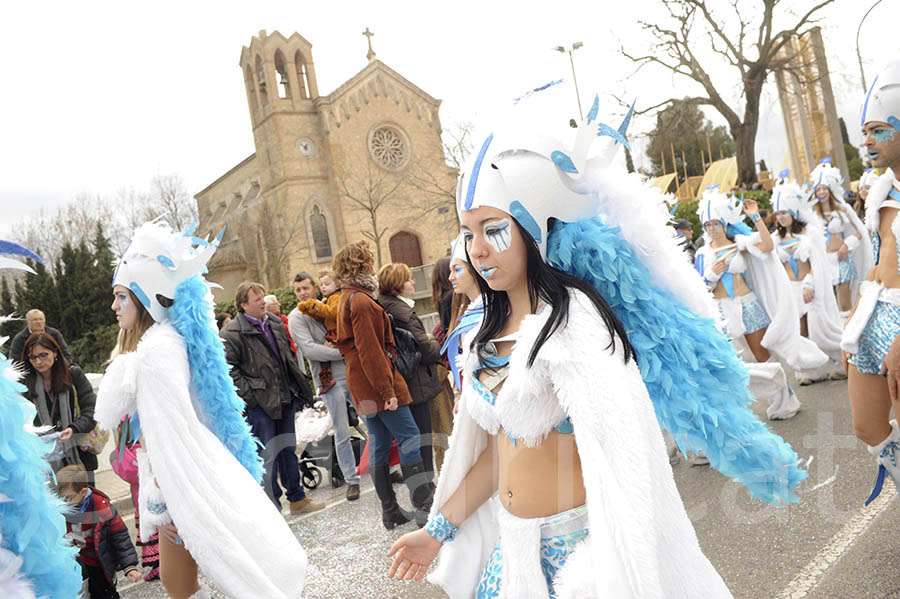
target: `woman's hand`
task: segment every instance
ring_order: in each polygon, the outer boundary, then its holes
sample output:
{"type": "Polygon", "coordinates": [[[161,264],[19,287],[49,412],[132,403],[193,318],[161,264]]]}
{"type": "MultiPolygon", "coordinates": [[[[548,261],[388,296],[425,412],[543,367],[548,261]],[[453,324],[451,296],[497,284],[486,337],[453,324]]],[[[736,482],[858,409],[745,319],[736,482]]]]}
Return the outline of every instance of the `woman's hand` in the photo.
{"type": "Polygon", "coordinates": [[[136,569],[132,569],[127,575],[129,581],[136,584],[142,580],[142,575],[140,571],[136,569]]]}
{"type": "Polygon", "coordinates": [[[720,275],[727,269],[726,264],[724,259],[720,259],[713,263],[712,269],[715,274],[720,275]]]}
{"type": "Polygon", "coordinates": [[[748,198],[743,201],[743,208],[745,213],[749,217],[759,213],[758,205],[756,201],[752,199],[748,198]]]}
{"type": "Polygon", "coordinates": [[[67,441],[73,437],[74,431],[71,427],[68,427],[59,433],[59,440],[63,441],[67,441]]]}
{"type": "Polygon", "coordinates": [[[838,251],[838,259],[842,261],[847,259],[849,255],[849,249],[846,244],[842,244],[838,251]]]}
{"type": "Polygon", "coordinates": [[[388,554],[389,557],[393,556],[392,564],[388,572],[388,578],[394,578],[395,574],[398,580],[421,580],[427,572],[428,568],[439,552],[442,545],[422,528],[412,533],[408,533],[396,541],[391,547],[388,554]]]}
{"type": "Polygon", "coordinates": [[[392,411],[397,410],[398,406],[398,401],[397,397],[390,397],[385,403],[385,410],[392,411]]]}
{"type": "Polygon", "coordinates": [[[806,288],[802,290],[802,295],[804,303],[809,304],[814,300],[814,290],[806,288]]]}
{"type": "Polygon", "coordinates": [[[171,523],[160,525],[157,528],[159,536],[164,538],[172,544],[177,545],[183,544],[183,542],[178,535],[178,531],[174,524],[171,523]]]}

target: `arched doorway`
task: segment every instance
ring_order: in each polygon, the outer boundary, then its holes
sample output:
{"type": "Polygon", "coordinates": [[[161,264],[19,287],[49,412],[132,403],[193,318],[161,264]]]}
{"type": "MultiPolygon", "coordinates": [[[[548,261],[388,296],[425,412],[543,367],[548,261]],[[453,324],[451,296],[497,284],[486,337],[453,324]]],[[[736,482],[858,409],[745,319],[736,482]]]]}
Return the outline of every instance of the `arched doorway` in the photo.
{"type": "Polygon", "coordinates": [[[391,257],[391,261],[397,263],[403,263],[411,267],[421,266],[423,264],[422,255],[420,244],[417,236],[409,232],[401,231],[392,236],[389,241],[389,249],[391,257]]]}

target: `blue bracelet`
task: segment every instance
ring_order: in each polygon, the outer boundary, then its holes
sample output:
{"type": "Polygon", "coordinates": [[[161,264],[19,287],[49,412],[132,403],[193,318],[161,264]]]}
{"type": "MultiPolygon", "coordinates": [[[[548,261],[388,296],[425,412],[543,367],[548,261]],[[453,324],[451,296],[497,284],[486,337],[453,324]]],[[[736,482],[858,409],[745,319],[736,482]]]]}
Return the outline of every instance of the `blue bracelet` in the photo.
{"type": "Polygon", "coordinates": [[[425,531],[441,544],[453,540],[458,529],[458,527],[449,522],[438,510],[433,516],[429,517],[425,527],[425,531]]]}
{"type": "Polygon", "coordinates": [[[750,216],[751,221],[755,224],[761,219],[761,216],[757,213],[750,216]]]}

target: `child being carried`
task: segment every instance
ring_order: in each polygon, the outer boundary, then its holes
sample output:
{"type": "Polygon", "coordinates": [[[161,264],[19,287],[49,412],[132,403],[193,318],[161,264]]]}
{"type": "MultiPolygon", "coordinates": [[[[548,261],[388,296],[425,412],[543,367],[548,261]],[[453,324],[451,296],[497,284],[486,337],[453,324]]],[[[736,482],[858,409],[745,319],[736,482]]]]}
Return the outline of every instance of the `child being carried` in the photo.
{"type": "MultiPolygon", "coordinates": [[[[337,313],[340,296],[339,291],[331,271],[323,271],[319,277],[319,288],[322,294],[323,300],[310,299],[298,303],[297,309],[303,314],[314,318],[323,323],[327,331],[325,337],[327,342],[334,343],[336,339],[337,313]]],[[[321,396],[333,387],[335,383],[333,379],[329,363],[322,362],[320,372],[320,387],[317,392],[321,396]]]]}

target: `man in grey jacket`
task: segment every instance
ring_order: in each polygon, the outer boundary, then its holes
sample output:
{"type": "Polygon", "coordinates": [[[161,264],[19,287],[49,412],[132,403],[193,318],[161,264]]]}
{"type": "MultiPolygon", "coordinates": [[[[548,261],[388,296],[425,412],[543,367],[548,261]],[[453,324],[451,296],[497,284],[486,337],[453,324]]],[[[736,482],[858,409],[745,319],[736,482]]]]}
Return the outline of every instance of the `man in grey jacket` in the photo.
{"type": "MultiPolygon", "coordinates": [[[[297,347],[297,356],[302,370],[302,361],[304,357],[309,361],[310,369],[315,385],[320,389],[324,387],[320,378],[322,363],[329,363],[334,384],[321,395],[333,424],[335,446],[339,465],[347,483],[346,499],[353,502],[360,496],[359,477],[356,472],[357,465],[351,442],[347,405],[352,405],[352,398],[346,383],[344,361],[338,349],[325,339],[326,329],[322,322],[310,316],[303,314],[295,307],[288,316],[289,331],[297,347]]],[[[316,286],[311,274],[301,272],[294,277],[293,288],[298,301],[316,299],[316,286]]]]}

